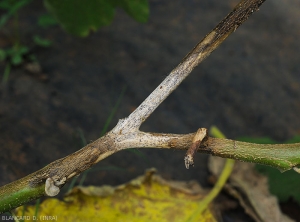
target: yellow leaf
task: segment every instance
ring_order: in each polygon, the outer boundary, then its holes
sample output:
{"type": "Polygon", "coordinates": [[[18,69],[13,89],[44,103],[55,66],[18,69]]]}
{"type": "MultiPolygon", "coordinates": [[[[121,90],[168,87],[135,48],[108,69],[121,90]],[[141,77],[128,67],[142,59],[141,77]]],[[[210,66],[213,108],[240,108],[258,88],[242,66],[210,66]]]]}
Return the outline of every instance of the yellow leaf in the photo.
{"type": "MultiPolygon", "coordinates": [[[[83,187],[76,187],[66,195],[63,201],[53,198],[47,199],[41,203],[37,217],[40,221],[44,217],[55,217],[57,221],[71,222],[82,221],[95,221],[132,222],[149,221],[153,222],[157,221],[162,222],[167,221],[177,222],[187,221],[190,216],[197,208],[200,200],[204,197],[205,193],[196,182],[180,182],[168,181],[155,174],[155,170],[147,170],[145,175],[137,178],[126,184],[115,187],[107,186],[97,187],[93,186],[83,187]]],[[[205,222],[212,221],[217,221],[209,208],[206,208],[196,221],[205,222]]],[[[31,220],[24,221],[34,221],[33,217],[35,210],[35,206],[28,206],[25,212],[25,216],[31,220]]],[[[17,209],[16,215],[22,216],[22,207],[17,209]]]]}

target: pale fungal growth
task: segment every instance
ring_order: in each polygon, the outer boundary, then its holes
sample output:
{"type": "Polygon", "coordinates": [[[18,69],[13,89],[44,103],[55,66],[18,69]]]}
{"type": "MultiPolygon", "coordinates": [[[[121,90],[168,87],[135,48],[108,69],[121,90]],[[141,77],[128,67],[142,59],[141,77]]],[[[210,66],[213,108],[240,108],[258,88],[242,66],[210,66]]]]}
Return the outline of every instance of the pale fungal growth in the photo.
{"type": "Polygon", "coordinates": [[[51,178],[47,178],[47,179],[45,183],[45,192],[47,195],[53,197],[51,196],[56,196],[60,191],[59,185],[61,185],[65,183],[66,179],[66,177],[65,177],[60,181],[55,181],[55,180],[51,178]]]}
{"type": "Polygon", "coordinates": [[[47,178],[46,182],[45,183],[45,193],[49,196],[55,196],[60,192],[60,188],[55,185],[54,184],[54,180],[51,178],[47,178]]]}
{"type": "Polygon", "coordinates": [[[186,155],[184,159],[186,169],[189,169],[189,166],[192,165],[193,166],[194,165],[193,156],[191,155],[186,155]]]}

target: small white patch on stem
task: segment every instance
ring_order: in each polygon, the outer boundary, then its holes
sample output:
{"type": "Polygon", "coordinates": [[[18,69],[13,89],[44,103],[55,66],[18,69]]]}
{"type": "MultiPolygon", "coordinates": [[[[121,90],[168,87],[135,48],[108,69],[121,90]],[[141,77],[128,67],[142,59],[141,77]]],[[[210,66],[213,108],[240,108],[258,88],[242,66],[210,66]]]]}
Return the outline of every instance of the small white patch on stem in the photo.
{"type": "Polygon", "coordinates": [[[49,196],[55,196],[60,192],[60,188],[55,185],[54,184],[54,180],[51,178],[47,178],[46,182],[45,183],[45,193],[49,196]]]}
{"type": "Polygon", "coordinates": [[[53,197],[51,196],[56,196],[60,191],[59,185],[63,185],[65,183],[66,179],[66,177],[63,178],[63,179],[59,181],[60,180],[55,181],[55,180],[51,178],[47,178],[46,182],[45,183],[45,192],[47,195],[53,197]]]}

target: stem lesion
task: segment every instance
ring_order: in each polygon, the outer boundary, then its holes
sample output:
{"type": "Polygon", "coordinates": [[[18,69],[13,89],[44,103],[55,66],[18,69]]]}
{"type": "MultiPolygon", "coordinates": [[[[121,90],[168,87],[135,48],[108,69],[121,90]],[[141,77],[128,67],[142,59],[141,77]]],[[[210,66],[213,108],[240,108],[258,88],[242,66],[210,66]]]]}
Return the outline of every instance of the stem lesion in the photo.
{"type": "Polygon", "coordinates": [[[10,184],[0,187],[0,213],[7,211],[23,204],[30,200],[38,198],[44,195],[48,192],[50,195],[55,194],[62,185],[73,177],[88,169],[103,159],[121,150],[131,148],[153,148],[176,149],[188,150],[186,164],[189,165],[193,163],[192,158],[195,151],[238,160],[266,164],[281,169],[282,171],[297,167],[300,163],[300,144],[270,145],[254,144],[224,139],[219,139],[207,136],[199,137],[200,133],[181,134],[165,134],[141,132],[139,129],[141,125],[154,111],[179,85],[191,72],[195,67],[215,50],[223,41],[255,12],[265,0],[242,0],[230,14],[224,19],[201,41],[191,51],[182,61],[142,103],[139,107],[126,118],[119,121],[118,123],[112,130],[102,137],[78,151],[62,159],[55,161],[44,168],[36,172],[10,184]],[[16,194],[20,201],[15,201],[16,194]],[[45,192],[45,183],[47,187],[45,192]],[[54,177],[56,181],[52,181],[54,177]]]}
{"type": "Polygon", "coordinates": [[[288,144],[259,144],[244,142],[221,138],[216,138],[208,136],[205,128],[200,128],[197,132],[188,134],[182,134],[148,133],[139,131],[130,136],[129,139],[124,139],[117,145],[119,150],[126,149],[129,147],[134,148],[153,148],[174,149],[187,150],[185,161],[185,165],[193,162],[186,162],[192,159],[195,152],[205,153],[221,157],[267,165],[277,168],[281,171],[293,169],[299,165],[300,165],[300,143],[288,144]]]}

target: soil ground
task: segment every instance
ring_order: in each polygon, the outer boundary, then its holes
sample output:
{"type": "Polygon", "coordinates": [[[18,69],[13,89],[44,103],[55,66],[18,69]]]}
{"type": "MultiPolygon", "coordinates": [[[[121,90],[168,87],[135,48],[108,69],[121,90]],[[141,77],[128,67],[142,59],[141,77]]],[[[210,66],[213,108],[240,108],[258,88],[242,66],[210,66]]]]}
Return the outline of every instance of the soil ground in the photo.
{"type": "MultiPolygon", "coordinates": [[[[53,41],[52,47],[46,48],[33,47],[32,51],[36,57],[42,70],[36,74],[29,73],[24,66],[12,68],[7,84],[0,87],[0,186],[8,183],[37,170],[55,160],[71,153],[82,147],[81,133],[88,142],[98,138],[104,125],[121,93],[125,89],[124,95],[109,128],[113,127],[119,119],[128,116],[180,61],[236,4],[237,0],[220,1],[216,0],[166,1],[150,0],[150,20],[145,24],[140,24],[133,20],[123,10],[117,10],[115,18],[110,26],[105,27],[85,38],[78,38],[66,33],[58,26],[43,29],[36,24],[37,18],[46,13],[41,1],[35,1],[20,13],[21,40],[24,45],[32,46],[32,35],[38,35],[53,41]]],[[[228,138],[249,137],[270,137],[280,142],[300,134],[300,49],[300,3],[295,0],[274,0],[268,2],[231,36],[186,79],[182,84],[153,114],[142,127],[143,131],[174,133],[185,133],[194,132],[200,127],[209,127],[215,124],[228,138]]],[[[164,178],[177,180],[198,180],[203,186],[207,186],[207,155],[196,155],[194,167],[187,171],[184,166],[184,152],[153,149],[140,149],[131,151],[122,151],[100,162],[87,176],[84,184],[100,185],[104,184],[119,185],[143,173],[147,168],[155,167],[164,178]]],[[[9,47],[9,28],[0,33],[0,48],[9,47]]],[[[4,63],[0,63],[0,70],[4,70],[4,63]]]]}

